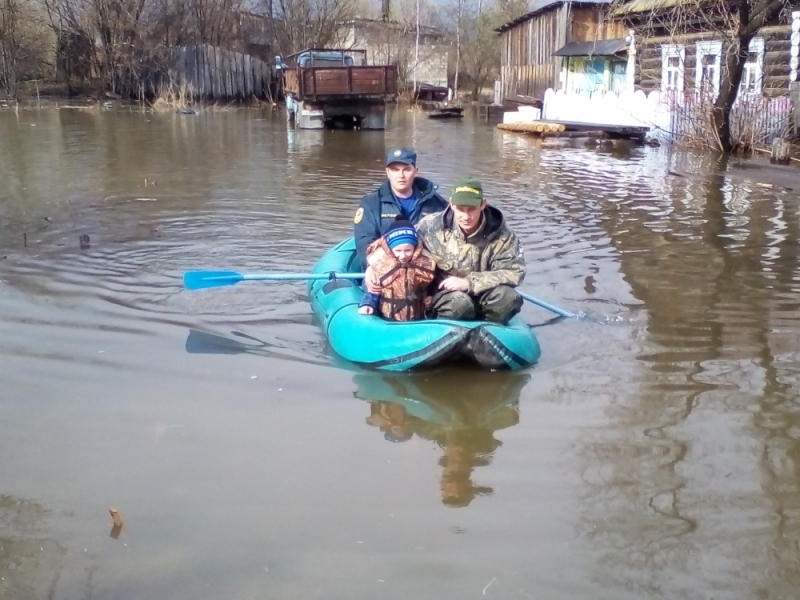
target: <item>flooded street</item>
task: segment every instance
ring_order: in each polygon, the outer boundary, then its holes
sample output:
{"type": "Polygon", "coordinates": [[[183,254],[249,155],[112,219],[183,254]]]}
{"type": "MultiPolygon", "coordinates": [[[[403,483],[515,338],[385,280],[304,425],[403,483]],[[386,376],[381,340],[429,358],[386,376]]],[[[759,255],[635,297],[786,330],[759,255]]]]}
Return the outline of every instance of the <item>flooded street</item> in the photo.
{"type": "Polygon", "coordinates": [[[62,109],[0,114],[0,598],[51,598],[509,599],[795,599],[800,581],[800,206],[797,191],[755,184],[747,164],[656,148],[539,140],[499,131],[469,114],[462,122],[431,121],[422,113],[393,110],[386,132],[287,132],[282,112],[237,110],[189,115],[62,109]],[[254,283],[194,292],[183,290],[182,274],[191,269],[306,272],[326,249],[350,234],[357,200],[380,183],[386,150],[400,144],[417,148],[421,174],[436,181],[446,197],[456,177],[474,173],[521,238],[529,269],[522,290],[587,318],[554,320],[549,312],[528,304],[522,309],[543,347],[540,363],[520,373],[448,369],[405,375],[368,372],[335,359],[311,314],[304,283],[254,283]],[[114,532],[109,508],[117,508],[125,524],[114,532]]]}

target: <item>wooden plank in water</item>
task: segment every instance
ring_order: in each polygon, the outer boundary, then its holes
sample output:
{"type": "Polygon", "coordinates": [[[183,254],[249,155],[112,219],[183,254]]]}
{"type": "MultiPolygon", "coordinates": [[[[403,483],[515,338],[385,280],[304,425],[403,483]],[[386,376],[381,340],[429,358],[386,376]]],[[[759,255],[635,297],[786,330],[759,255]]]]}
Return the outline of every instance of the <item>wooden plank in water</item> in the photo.
{"type": "Polygon", "coordinates": [[[504,131],[519,133],[527,133],[544,138],[605,138],[609,136],[606,133],[600,130],[565,131],[557,127],[553,128],[559,124],[555,124],[540,122],[534,122],[530,123],[515,123],[511,124],[501,123],[497,124],[497,128],[504,131]]]}

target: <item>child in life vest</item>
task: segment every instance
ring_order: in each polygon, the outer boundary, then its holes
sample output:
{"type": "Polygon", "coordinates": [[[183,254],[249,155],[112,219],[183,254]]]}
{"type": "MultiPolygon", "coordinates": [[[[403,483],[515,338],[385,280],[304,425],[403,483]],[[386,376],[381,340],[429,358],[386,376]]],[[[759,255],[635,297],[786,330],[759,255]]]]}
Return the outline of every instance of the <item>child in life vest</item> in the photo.
{"type": "Polygon", "coordinates": [[[364,277],[377,279],[381,288],[381,294],[365,293],[359,307],[359,314],[371,315],[378,314],[389,320],[398,321],[412,321],[424,318],[426,306],[427,290],[434,277],[435,263],[418,239],[416,230],[410,222],[398,219],[390,226],[385,235],[374,242],[367,248],[367,272],[364,277]]]}

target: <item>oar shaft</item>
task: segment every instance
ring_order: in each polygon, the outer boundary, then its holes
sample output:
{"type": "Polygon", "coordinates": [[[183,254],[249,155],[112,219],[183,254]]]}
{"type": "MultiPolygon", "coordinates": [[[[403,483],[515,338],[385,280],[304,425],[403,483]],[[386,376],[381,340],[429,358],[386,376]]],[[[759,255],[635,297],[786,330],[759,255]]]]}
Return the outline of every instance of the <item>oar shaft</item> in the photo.
{"type": "Polygon", "coordinates": [[[360,279],[364,277],[363,273],[319,273],[315,274],[291,273],[266,273],[262,274],[242,274],[242,280],[249,281],[290,281],[332,279],[347,279],[351,280],[360,279]]]}
{"type": "Polygon", "coordinates": [[[321,273],[276,273],[244,274],[233,271],[189,271],[184,274],[184,284],[187,289],[194,290],[216,287],[231,286],[243,281],[295,281],[341,279],[356,280],[363,279],[363,273],[337,273],[333,272],[321,273]]]}
{"type": "Polygon", "coordinates": [[[571,313],[568,311],[561,309],[546,302],[524,293],[517,290],[521,297],[525,300],[548,310],[563,317],[570,318],[575,317],[575,314],[571,313]]]}

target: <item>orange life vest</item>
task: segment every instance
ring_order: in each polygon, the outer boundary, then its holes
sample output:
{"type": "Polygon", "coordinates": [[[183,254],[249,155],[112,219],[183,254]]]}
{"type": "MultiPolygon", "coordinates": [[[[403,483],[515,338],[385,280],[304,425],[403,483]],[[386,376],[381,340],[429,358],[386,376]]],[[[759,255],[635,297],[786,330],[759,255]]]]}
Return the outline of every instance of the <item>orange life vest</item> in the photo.
{"type": "Polygon", "coordinates": [[[424,303],[426,288],[433,279],[436,266],[434,260],[424,249],[422,243],[418,244],[409,262],[403,264],[395,257],[384,238],[379,238],[368,247],[367,254],[369,265],[377,277],[382,290],[379,306],[380,315],[389,320],[400,321],[410,321],[422,319],[425,313],[424,303]]]}

